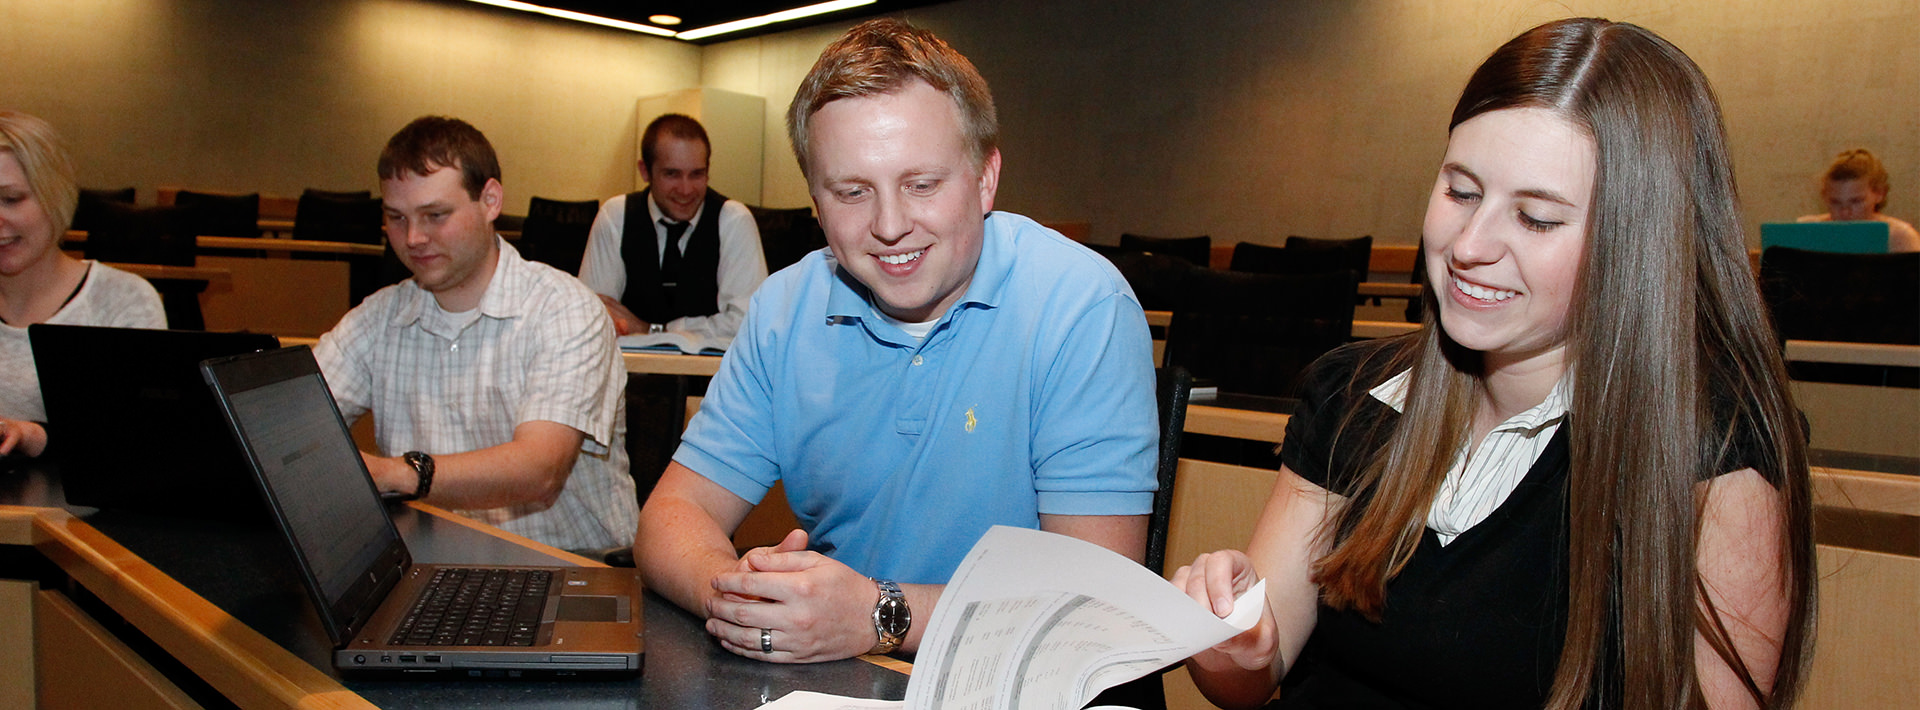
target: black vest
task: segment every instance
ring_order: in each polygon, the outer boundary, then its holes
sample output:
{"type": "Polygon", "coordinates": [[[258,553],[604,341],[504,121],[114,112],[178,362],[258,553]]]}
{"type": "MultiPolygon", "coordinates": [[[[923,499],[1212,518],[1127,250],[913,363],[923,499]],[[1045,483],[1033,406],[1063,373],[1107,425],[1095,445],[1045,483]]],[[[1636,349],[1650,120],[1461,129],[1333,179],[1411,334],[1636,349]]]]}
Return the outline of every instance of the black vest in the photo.
{"type": "Polygon", "coordinates": [[[659,237],[647,206],[649,189],[627,194],[621,252],[627,275],[627,282],[620,302],[641,319],[649,323],[664,324],[681,317],[713,315],[718,312],[719,222],[721,209],[727,198],[708,188],[701,213],[701,220],[692,230],[682,254],[677,286],[668,289],[661,281],[659,237]]]}

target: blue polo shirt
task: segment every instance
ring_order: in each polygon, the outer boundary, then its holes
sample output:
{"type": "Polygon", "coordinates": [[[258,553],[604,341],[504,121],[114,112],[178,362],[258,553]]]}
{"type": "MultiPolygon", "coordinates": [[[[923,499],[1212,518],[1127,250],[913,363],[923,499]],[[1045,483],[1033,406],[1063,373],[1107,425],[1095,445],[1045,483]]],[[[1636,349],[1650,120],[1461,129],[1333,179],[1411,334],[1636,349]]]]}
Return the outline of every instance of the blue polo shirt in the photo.
{"type": "Polygon", "coordinates": [[[976,540],[993,524],[1038,528],[1040,513],[1068,515],[1148,515],[1156,482],[1157,424],[1150,337],[1142,309],[1125,280],[1105,258],[1024,217],[996,211],[986,218],[981,257],[966,293],[920,342],[879,316],[865,288],[839,267],[828,250],[817,251],[769,278],[754,296],[744,323],[676,453],[675,460],[746,500],[757,503],[776,481],[784,481],[787,498],[814,549],[872,577],[912,583],[945,583],[976,540]]]}

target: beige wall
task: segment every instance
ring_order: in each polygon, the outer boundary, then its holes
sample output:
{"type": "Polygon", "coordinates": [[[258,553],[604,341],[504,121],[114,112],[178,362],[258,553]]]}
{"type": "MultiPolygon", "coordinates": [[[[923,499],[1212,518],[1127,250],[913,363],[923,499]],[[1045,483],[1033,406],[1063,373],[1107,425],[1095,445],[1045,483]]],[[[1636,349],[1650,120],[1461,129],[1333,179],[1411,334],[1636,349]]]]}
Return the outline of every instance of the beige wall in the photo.
{"type": "MultiPolygon", "coordinates": [[[[1121,0],[959,0],[908,12],[971,56],[995,88],[1003,119],[1006,161],[999,206],[1046,219],[1090,222],[1095,241],[1113,241],[1122,230],[1164,235],[1208,233],[1223,241],[1277,241],[1288,234],[1335,237],[1370,233],[1388,244],[1414,241],[1452,102],[1470,69],[1501,41],[1536,22],[1573,13],[1634,20],[1668,36],[1703,64],[1725,103],[1750,225],[1816,211],[1813,176],[1840,148],[1864,144],[1882,155],[1895,173],[1890,213],[1920,221],[1920,45],[1909,40],[1920,14],[1916,0],[1680,2],[1676,0],[1392,0],[1232,2],[1121,0]]],[[[0,23],[16,30],[0,48],[0,104],[42,114],[68,133],[90,186],[137,185],[146,201],[157,184],[295,195],[302,187],[375,188],[371,164],[385,138],[412,116],[435,111],[468,117],[489,134],[502,153],[511,212],[533,194],[578,200],[630,190],[637,97],[702,86],[766,97],[763,203],[787,207],[810,202],[784,135],[784,109],[802,74],[847,22],[703,47],[447,0],[0,0],[0,23]]]]}
{"type": "Polygon", "coordinates": [[[486,133],[501,155],[510,212],[523,212],[529,195],[568,199],[601,198],[631,189],[637,97],[698,86],[700,49],[684,43],[445,0],[0,0],[0,25],[9,29],[0,49],[0,105],[42,115],[62,130],[80,162],[84,186],[137,186],[145,203],[158,185],[296,196],[303,188],[378,189],[373,165],[384,140],[414,116],[440,112],[468,119],[486,133]]]}
{"type": "MultiPolygon", "coordinates": [[[[1538,22],[1570,15],[1595,15],[1636,22],[1667,36],[1703,66],[1724,103],[1753,240],[1759,223],[1819,211],[1813,176],[1842,148],[1861,144],[1879,153],[1895,175],[1889,214],[1920,220],[1920,47],[1910,37],[1920,23],[1920,3],[1914,0],[1689,2],[1640,0],[1509,0],[1300,2],[964,0],[907,12],[909,19],[938,31],[976,62],[994,88],[1002,120],[1005,159],[999,206],[1049,220],[1090,221],[1094,240],[1112,242],[1122,230],[1167,236],[1209,233],[1218,240],[1275,242],[1290,234],[1327,237],[1371,235],[1386,243],[1412,243],[1417,236],[1428,187],[1444,145],[1446,118],[1468,73],[1499,43],[1538,22]]],[[[767,199],[775,205],[806,204],[805,188],[785,146],[781,112],[814,56],[845,24],[710,46],[703,55],[703,83],[768,97],[767,199]]]]}

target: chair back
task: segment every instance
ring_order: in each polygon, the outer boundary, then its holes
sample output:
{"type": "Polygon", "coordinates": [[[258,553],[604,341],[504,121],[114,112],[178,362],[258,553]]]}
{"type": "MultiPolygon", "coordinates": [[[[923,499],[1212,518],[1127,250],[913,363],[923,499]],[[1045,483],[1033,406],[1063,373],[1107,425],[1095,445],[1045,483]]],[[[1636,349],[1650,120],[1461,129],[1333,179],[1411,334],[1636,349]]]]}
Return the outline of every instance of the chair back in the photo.
{"type": "Polygon", "coordinates": [[[1165,576],[1165,560],[1175,482],[1192,382],[1192,374],[1183,367],[1160,367],[1156,371],[1156,391],[1160,428],[1157,468],[1158,485],[1150,518],[1145,564],[1153,572],[1165,576]]]}
{"type": "Polygon", "coordinates": [[[181,190],[174,195],[173,205],[187,210],[189,225],[195,236],[260,237],[259,219],[260,199],[259,193],[239,194],[216,194],[181,190]]]}
{"type": "Polygon", "coordinates": [[[294,217],[293,238],[299,240],[324,241],[379,245],[383,238],[382,224],[383,220],[381,202],[367,191],[339,192],[305,189],[299,197],[294,217]]]}
{"type": "Polygon", "coordinates": [[[1854,254],[1811,251],[1787,247],[1770,247],[1763,252],[1761,260],[1761,286],[1780,336],[1786,339],[1920,345],[1920,252],[1881,254],[1854,254]]]}
{"type": "Polygon", "coordinates": [[[1190,272],[1202,269],[1179,257],[1160,253],[1122,250],[1115,252],[1104,252],[1129,283],[1144,310],[1173,311],[1180,301],[1181,290],[1190,272]]]}
{"type": "Polygon", "coordinates": [[[197,253],[197,246],[191,223],[190,209],[181,207],[138,207],[130,203],[98,202],[84,250],[85,258],[107,262],[194,266],[197,253]]]}
{"type": "Polygon", "coordinates": [[[1204,268],[1211,265],[1211,238],[1205,235],[1185,238],[1171,238],[1155,237],[1123,233],[1120,238],[1120,248],[1125,251],[1142,251],[1173,256],[1185,260],[1191,265],[1204,268]]]}
{"type": "Polygon", "coordinates": [[[1187,367],[1196,379],[1209,380],[1226,393],[1287,397],[1296,395],[1298,375],[1316,358],[1350,339],[1357,283],[1346,269],[1335,273],[1276,275],[1195,269],[1188,276],[1167,332],[1166,364],[1187,367]]]}
{"type": "Polygon", "coordinates": [[[1296,236],[1288,236],[1284,244],[1284,249],[1315,259],[1326,259],[1331,267],[1352,270],[1358,281],[1367,281],[1370,271],[1372,237],[1368,235],[1352,239],[1318,239],[1296,236]]]}
{"type": "Polygon", "coordinates": [[[518,248],[523,257],[548,264],[568,273],[578,275],[592,224],[601,204],[597,200],[565,201],[531,197],[529,211],[522,226],[518,248]]]}
{"type": "Polygon", "coordinates": [[[773,273],[793,264],[809,253],[827,246],[824,231],[810,208],[774,208],[749,206],[759,233],[768,272],[773,273]]]}
{"type": "Polygon", "coordinates": [[[127,187],[118,189],[98,189],[80,188],[75,213],[68,229],[90,231],[95,220],[95,215],[101,208],[99,203],[112,202],[130,205],[135,204],[136,198],[135,188],[127,187]]]}

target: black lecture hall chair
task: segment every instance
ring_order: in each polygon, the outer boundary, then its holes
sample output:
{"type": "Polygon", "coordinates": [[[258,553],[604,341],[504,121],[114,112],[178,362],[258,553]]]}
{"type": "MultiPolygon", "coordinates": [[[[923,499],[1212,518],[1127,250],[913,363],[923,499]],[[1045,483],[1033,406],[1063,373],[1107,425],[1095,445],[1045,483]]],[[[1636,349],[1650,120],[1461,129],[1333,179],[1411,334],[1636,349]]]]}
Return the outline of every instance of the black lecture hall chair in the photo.
{"type": "Polygon", "coordinates": [[[1211,265],[1211,238],[1205,235],[1185,238],[1165,238],[1123,233],[1120,238],[1119,247],[1124,251],[1141,251],[1174,256],[1184,260],[1194,266],[1205,268],[1211,265]]]}
{"type": "Polygon", "coordinates": [[[1206,270],[1181,257],[1155,252],[1104,249],[1096,250],[1106,255],[1129,283],[1145,311],[1173,311],[1180,300],[1181,290],[1192,272],[1206,270]]]}
{"type": "Polygon", "coordinates": [[[260,197],[258,193],[238,194],[218,194],[182,190],[175,194],[174,205],[188,210],[188,219],[197,236],[249,237],[256,238],[260,236],[259,221],[260,197]]]}
{"type": "MultiPolygon", "coordinates": [[[[368,191],[328,191],[309,188],[303,191],[297,203],[292,235],[295,240],[340,242],[380,246],[384,244],[382,203],[368,191]]],[[[380,256],[294,253],[292,258],[311,260],[338,260],[347,262],[349,269],[349,307],[356,306],[367,296],[380,288],[405,279],[408,271],[388,251],[380,256]]]]}
{"type": "MultiPolygon", "coordinates": [[[[1920,345],[1920,252],[1881,254],[1830,253],[1777,246],[1764,250],[1761,260],[1761,286],[1781,339],[1920,345]]],[[[1788,362],[1790,374],[1797,380],[1884,386],[1920,386],[1914,369],[1863,365],[1788,362]]]]}
{"type": "Polygon", "coordinates": [[[1270,274],[1307,274],[1350,271],[1358,282],[1367,280],[1370,268],[1372,237],[1368,235],[1354,239],[1334,240],[1289,236],[1281,248],[1244,242],[1235,244],[1229,268],[1233,271],[1270,274]]]}
{"type": "MultiPolygon", "coordinates": [[[[1156,372],[1156,396],[1160,430],[1157,464],[1157,489],[1149,522],[1145,567],[1159,575],[1166,576],[1166,549],[1170,523],[1172,502],[1186,414],[1193,377],[1185,369],[1177,366],[1159,368],[1156,372]]],[[[1093,706],[1108,705],[1146,710],[1165,710],[1166,706],[1162,670],[1104,691],[1089,704],[1093,706]]]]}
{"type": "MultiPolygon", "coordinates": [[[[179,207],[143,207],[117,202],[100,202],[96,206],[84,251],[85,258],[103,262],[187,266],[195,266],[197,245],[190,223],[189,210],[179,207]]],[[[205,280],[156,278],[149,280],[161,295],[170,328],[178,330],[203,330],[204,322],[198,298],[207,285],[205,280]]]]}
{"type": "Polygon", "coordinates": [[[80,189],[75,213],[69,229],[84,231],[90,231],[95,215],[101,208],[100,203],[111,202],[129,205],[135,204],[136,193],[133,187],[115,189],[104,189],[84,188],[80,189]]]}
{"type": "Polygon", "coordinates": [[[1350,272],[1277,275],[1196,269],[1188,275],[1169,327],[1165,353],[1166,364],[1187,367],[1196,379],[1206,380],[1226,393],[1283,397],[1294,397],[1299,373],[1317,357],[1347,341],[1351,335],[1357,284],[1350,272]]]}
{"type": "Polygon", "coordinates": [[[775,208],[748,206],[755,220],[769,273],[776,272],[797,262],[808,253],[827,246],[823,230],[809,208],[775,208]]]}
{"type": "Polygon", "coordinates": [[[517,248],[525,259],[545,263],[573,275],[578,275],[592,224],[600,206],[598,200],[566,201],[532,197],[529,204],[529,211],[522,225],[521,234],[517,248]]]}

